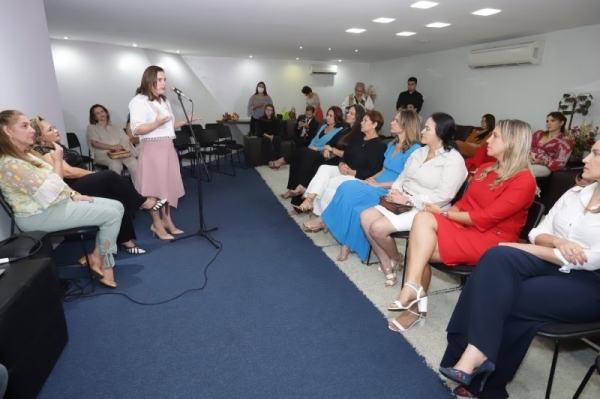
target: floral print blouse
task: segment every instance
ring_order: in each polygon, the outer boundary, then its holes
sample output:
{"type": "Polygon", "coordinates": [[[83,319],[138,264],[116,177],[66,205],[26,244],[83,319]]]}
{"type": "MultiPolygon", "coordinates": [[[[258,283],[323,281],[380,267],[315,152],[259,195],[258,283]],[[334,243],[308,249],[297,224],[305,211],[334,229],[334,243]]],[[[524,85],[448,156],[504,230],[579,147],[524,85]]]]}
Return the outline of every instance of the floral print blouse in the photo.
{"type": "Polygon", "coordinates": [[[545,131],[539,130],[533,134],[531,148],[531,152],[536,158],[540,158],[544,161],[544,165],[553,172],[562,170],[566,165],[573,149],[573,141],[565,135],[561,134],[555,138],[543,144],[539,141],[544,137],[545,131]]]}

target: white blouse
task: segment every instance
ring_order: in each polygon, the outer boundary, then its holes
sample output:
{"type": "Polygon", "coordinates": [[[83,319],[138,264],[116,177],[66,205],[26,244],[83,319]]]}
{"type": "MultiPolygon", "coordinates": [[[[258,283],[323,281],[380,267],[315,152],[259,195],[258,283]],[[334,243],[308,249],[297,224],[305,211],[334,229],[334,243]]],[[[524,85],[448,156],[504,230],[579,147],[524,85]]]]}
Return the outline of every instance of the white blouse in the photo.
{"type": "MultiPolygon", "coordinates": [[[[584,212],[590,201],[594,191],[599,183],[594,183],[585,187],[575,187],[566,192],[555,204],[537,228],[532,229],[529,235],[530,242],[535,243],[536,238],[541,234],[548,234],[574,242],[584,248],[588,261],[582,265],[569,263],[562,255],[558,249],[554,248],[554,254],[564,264],[559,270],[568,274],[571,269],[582,270],[595,270],[600,269],[600,213],[584,212]]],[[[597,209],[600,205],[596,205],[593,209],[597,209]]]]}
{"type": "Polygon", "coordinates": [[[427,202],[435,204],[443,208],[448,206],[466,179],[467,173],[463,157],[454,149],[447,151],[441,148],[436,151],[434,157],[425,163],[429,150],[428,145],[414,151],[408,159],[402,172],[393,184],[392,189],[400,190],[403,194],[409,197],[411,201],[418,209],[422,209],[422,203],[427,202]]]}
{"type": "Polygon", "coordinates": [[[160,102],[155,100],[149,101],[148,97],[142,94],[138,94],[130,101],[129,106],[130,114],[131,118],[130,123],[133,135],[136,136],[136,131],[140,125],[154,122],[159,117],[171,116],[172,119],[157,128],[153,131],[147,134],[138,136],[141,141],[156,139],[175,139],[174,124],[174,116],[169,103],[166,99],[160,102]]]}

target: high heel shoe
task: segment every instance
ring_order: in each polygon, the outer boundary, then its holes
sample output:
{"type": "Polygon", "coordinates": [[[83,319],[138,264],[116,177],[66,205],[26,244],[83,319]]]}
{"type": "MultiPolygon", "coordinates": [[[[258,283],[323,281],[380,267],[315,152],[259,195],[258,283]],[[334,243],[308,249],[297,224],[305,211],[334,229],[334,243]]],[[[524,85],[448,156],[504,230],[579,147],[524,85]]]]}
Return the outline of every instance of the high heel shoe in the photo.
{"type": "Polygon", "coordinates": [[[157,237],[162,240],[173,240],[174,238],[173,236],[169,234],[161,235],[158,232],[154,226],[155,225],[151,225],[150,229],[153,234],[153,236],[157,237]]]}
{"type": "Polygon", "coordinates": [[[403,285],[409,287],[415,291],[418,297],[412,301],[408,304],[404,305],[398,300],[394,301],[388,308],[389,311],[400,311],[409,310],[413,305],[418,304],[418,311],[425,313],[427,312],[427,308],[428,296],[421,296],[423,293],[423,286],[410,282],[408,282],[403,285]],[[396,307],[392,307],[393,304],[396,307]]]}
{"type": "Polygon", "coordinates": [[[316,233],[326,229],[326,226],[322,223],[318,226],[312,226],[308,223],[310,222],[306,222],[302,224],[303,230],[304,232],[311,233],[316,233]]]}
{"type": "Polygon", "coordinates": [[[146,251],[136,245],[132,246],[134,247],[129,247],[122,244],[121,243],[120,247],[130,254],[134,254],[134,255],[147,253],[146,252],[146,251]]]}
{"type": "Polygon", "coordinates": [[[114,281],[102,281],[104,280],[102,277],[101,279],[97,279],[99,283],[109,288],[117,288],[117,283],[114,281]]]}
{"type": "Polygon", "coordinates": [[[156,201],[152,207],[148,208],[140,208],[149,211],[157,211],[164,207],[165,203],[166,205],[168,201],[167,199],[160,199],[156,198],[156,201]]]}
{"type": "Polygon", "coordinates": [[[391,331],[401,333],[409,330],[416,325],[425,325],[426,317],[421,314],[408,309],[407,311],[414,315],[418,316],[416,320],[407,327],[402,326],[396,319],[389,319],[388,327],[391,331]],[[393,324],[397,329],[391,328],[393,324]]]}
{"type": "Polygon", "coordinates": [[[392,265],[390,273],[389,271],[388,273],[389,268],[384,271],[386,280],[385,283],[385,287],[391,287],[395,285],[397,281],[395,269],[395,266],[392,261],[392,265]]]}
{"type": "Polygon", "coordinates": [[[171,232],[169,233],[175,235],[184,234],[184,231],[177,228],[173,229],[171,229],[167,227],[165,227],[167,231],[171,232]]]}
{"type": "Polygon", "coordinates": [[[477,399],[477,396],[468,391],[465,386],[461,385],[459,385],[459,386],[454,389],[453,389],[452,393],[457,396],[477,399]]]}
{"type": "Polygon", "coordinates": [[[85,268],[89,266],[92,274],[95,278],[100,278],[98,279],[104,278],[104,275],[100,269],[100,268],[94,265],[92,260],[92,256],[88,254],[88,258],[89,258],[92,265],[90,266],[86,260],[86,257],[84,256],[78,260],[78,262],[81,266],[81,267],[85,268]]]}
{"type": "Polygon", "coordinates": [[[481,365],[470,374],[460,370],[451,367],[446,368],[440,367],[439,372],[446,377],[465,386],[469,386],[473,378],[478,375],[482,373],[482,379],[479,390],[482,391],[488,378],[495,370],[495,364],[488,359],[486,359],[481,365]]]}
{"type": "Polygon", "coordinates": [[[312,198],[306,198],[304,202],[300,205],[299,206],[293,205],[292,206],[296,209],[302,212],[309,212],[313,210],[313,203],[314,199],[312,198]]]}

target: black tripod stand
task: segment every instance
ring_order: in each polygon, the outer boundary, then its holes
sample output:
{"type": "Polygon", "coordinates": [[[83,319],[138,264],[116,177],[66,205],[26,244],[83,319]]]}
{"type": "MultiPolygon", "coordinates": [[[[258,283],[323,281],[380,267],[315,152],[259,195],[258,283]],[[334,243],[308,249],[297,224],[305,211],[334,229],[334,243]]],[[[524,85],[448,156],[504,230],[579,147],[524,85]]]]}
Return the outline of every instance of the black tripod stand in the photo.
{"type": "Polygon", "coordinates": [[[200,165],[202,165],[207,174],[209,173],[208,169],[201,154],[200,142],[196,139],[191,121],[184,106],[181,93],[176,92],[188,125],[190,136],[195,144],[194,152],[195,156],[195,165],[197,180],[198,206],[199,218],[199,227],[198,231],[190,235],[175,238],[171,241],[173,242],[196,236],[201,236],[205,238],[216,248],[220,248],[220,245],[210,236],[209,232],[217,230],[216,228],[207,229],[205,223],[203,212],[203,196],[201,184],[200,173],[201,169],[200,165]]]}

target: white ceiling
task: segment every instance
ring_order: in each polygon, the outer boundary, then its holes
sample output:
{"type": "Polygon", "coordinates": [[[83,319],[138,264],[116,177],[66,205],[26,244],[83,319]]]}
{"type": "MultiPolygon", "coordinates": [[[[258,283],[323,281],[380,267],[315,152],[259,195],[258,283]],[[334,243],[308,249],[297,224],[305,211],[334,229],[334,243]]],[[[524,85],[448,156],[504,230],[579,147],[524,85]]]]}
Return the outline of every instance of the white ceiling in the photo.
{"type": "Polygon", "coordinates": [[[134,43],[143,48],[194,55],[249,57],[272,59],[296,59],[327,61],[357,61],[372,62],[520,37],[600,23],[600,0],[438,0],[439,5],[428,10],[409,8],[416,0],[205,0],[45,0],[45,4],[50,38],[60,39],[65,36],[75,40],[130,46],[134,43]],[[501,9],[501,13],[488,17],[470,15],[474,11],[485,7],[501,9]],[[439,29],[424,27],[431,22],[448,22],[451,26],[439,29]],[[379,24],[371,21],[379,17],[389,17],[397,19],[390,24],[379,24]],[[346,34],[345,30],[352,27],[368,29],[362,34],[346,34]],[[417,32],[415,36],[401,37],[394,35],[401,31],[417,32]]]}

